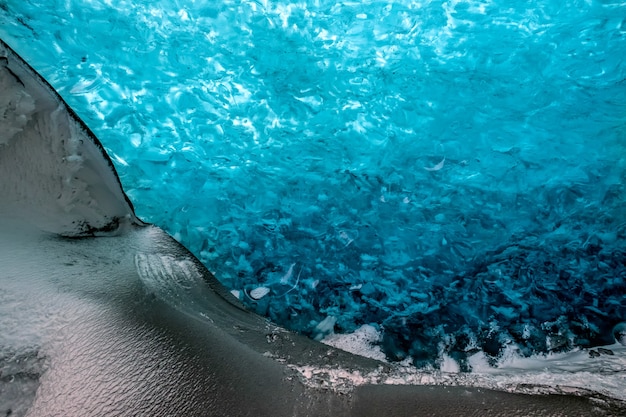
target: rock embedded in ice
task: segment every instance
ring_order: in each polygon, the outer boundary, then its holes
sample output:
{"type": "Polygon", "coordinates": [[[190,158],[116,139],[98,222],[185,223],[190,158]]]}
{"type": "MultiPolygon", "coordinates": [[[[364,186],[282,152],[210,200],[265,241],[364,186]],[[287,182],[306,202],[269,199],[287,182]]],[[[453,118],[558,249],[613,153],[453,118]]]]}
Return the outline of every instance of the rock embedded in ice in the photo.
{"type": "Polygon", "coordinates": [[[602,348],[600,347],[599,346],[598,351],[599,354],[613,356],[614,354],[615,353],[611,350],[606,348],[602,348]]]}

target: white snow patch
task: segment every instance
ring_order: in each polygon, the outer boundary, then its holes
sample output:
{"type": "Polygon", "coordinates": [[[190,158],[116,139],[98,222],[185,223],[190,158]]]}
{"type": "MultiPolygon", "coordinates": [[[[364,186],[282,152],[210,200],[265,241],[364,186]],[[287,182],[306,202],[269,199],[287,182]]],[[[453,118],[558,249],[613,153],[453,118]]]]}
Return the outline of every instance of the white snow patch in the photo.
{"type": "Polygon", "coordinates": [[[349,334],[330,334],[320,341],[327,345],[358,355],[382,361],[386,360],[385,355],[378,344],[382,337],[381,333],[372,325],[363,325],[354,332],[349,334]]]}
{"type": "Polygon", "coordinates": [[[326,336],[334,333],[334,326],[337,320],[334,316],[327,316],[326,318],[317,324],[314,330],[315,335],[314,338],[315,340],[320,341],[326,336]]]}
{"type": "Polygon", "coordinates": [[[255,288],[249,292],[250,299],[251,298],[255,300],[258,300],[266,296],[270,292],[270,288],[264,286],[260,286],[260,287],[255,288]]]}
{"type": "MultiPolygon", "coordinates": [[[[440,370],[432,367],[418,369],[408,360],[401,363],[386,363],[386,369],[380,368],[373,372],[307,367],[309,368],[292,367],[301,373],[307,384],[322,387],[330,387],[341,390],[364,384],[411,385],[435,385],[468,386],[518,393],[588,395],[594,393],[626,401],[626,346],[616,343],[602,348],[614,354],[602,353],[596,357],[591,357],[588,350],[579,350],[563,353],[522,357],[514,347],[508,348],[495,366],[490,365],[487,357],[482,351],[468,357],[468,365],[472,368],[472,372],[460,372],[460,366],[456,361],[446,355],[440,356],[440,370]]],[[[373,327],[365,325],[352,334],[343,335],[331,334],[323,339],[322,343],[359,355],[383,361],[384,356],[378,347],[372,345],[379,340],[380,335],[373,327]]]]}
{"type": "Polygon", "coordinates": [[[445,354],[442,357],[441,367],[441,371],[447,373],[459,373],[460,371],[460,366],[454,359],[449,356],[445,354]]]}

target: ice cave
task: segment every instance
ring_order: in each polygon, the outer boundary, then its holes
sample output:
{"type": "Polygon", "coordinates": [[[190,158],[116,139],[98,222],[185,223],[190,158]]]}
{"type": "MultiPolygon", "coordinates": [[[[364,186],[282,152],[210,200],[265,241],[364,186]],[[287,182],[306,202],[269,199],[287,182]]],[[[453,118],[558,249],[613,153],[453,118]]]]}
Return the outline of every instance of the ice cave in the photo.
{"type": "Polygon", "coordinates": [[[159,226],[190,250],[243,305],[272,322],[326,344],[427,373],[503,373],[509,381],[527,378],[558,383],[578,377],[588,388],[626,399],[626,193],[626,2],[587,0],[513,2],[502,0],[275,1],[263,0],[122,0],[0,0],[0,36],[44,77],[101,141],[140,220],[159,226]]]}

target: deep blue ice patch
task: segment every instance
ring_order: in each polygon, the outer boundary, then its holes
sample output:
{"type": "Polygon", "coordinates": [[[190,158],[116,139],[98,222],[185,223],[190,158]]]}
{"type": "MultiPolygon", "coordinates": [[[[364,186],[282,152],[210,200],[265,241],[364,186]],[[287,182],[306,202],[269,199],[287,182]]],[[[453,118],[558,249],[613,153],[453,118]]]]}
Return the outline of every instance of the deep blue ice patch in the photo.
{"type": "Polygon", "coordinates": [[[318,338],[330,331],[351,332],[363,324],[374,324],[382,333],[381,346],[389,359],[412,358],[417,365],[435,364],[443,352],[463,363],[468,355],[481,349],[495,361],[506,346],[517,348],[522,355],[614,343],[614,327],[626,319],[626,4],[618,1],[360,1],[356,2],[314,1],[47,1],[0,1],[0,35],[41,72],[98,135],[112,157],[139,215],[171,232],[251,308],[282,325],[318,338]]]}

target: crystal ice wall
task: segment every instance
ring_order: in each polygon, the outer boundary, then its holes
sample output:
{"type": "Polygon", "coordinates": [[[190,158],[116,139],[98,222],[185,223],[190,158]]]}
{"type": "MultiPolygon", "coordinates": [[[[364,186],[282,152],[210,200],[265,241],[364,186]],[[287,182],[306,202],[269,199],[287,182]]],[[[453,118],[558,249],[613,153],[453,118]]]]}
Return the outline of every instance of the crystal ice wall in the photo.
{"type": "Polygon", "coordinates": [[[419,364],[434,363],[443,351],[463,364],[467,355],[482,349],[495,360],[505,346],[515,346],[523,355],[612,343],[614,326],[626,320],[626,62],[626,5],[609,1],[527,2],[513,5],[506,1],[280,2],[259,1],[185,2],[172,1],[98,2],[72,0],[1,2],[1,35],[38,68],[96,132],[112,156],[140,216],[163,227],[177,237],[249,305],[279,323],[319,338],[330,331],[349,332],[370,322],[382,330],[382,348],[390,359],[412,358],[419,364]]]}

